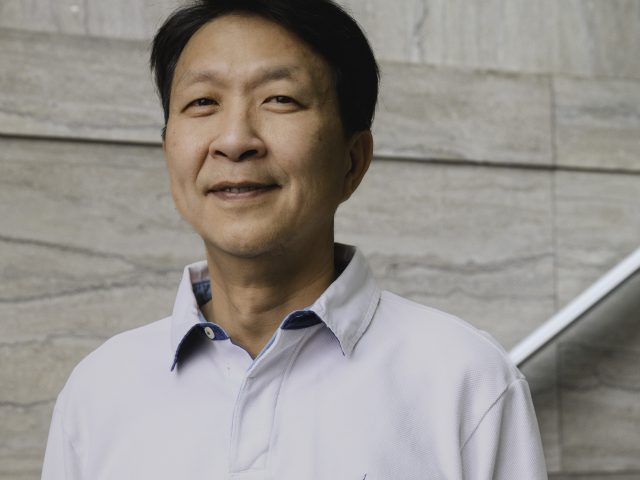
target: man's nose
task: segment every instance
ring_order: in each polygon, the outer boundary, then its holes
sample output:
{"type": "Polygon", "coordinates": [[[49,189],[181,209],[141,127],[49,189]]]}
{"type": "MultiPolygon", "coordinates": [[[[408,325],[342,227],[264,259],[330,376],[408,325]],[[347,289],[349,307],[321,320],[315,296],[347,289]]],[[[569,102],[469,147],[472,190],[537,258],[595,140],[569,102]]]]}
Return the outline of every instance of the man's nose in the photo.
{"type": "Polygon", "coordinates": [[[256,130],[256,121],[255,114],[246,108],[235,106],[219,112],[218,122],[215,127],[217,131],[210,145],[209,154],[213,157],[223,157],[233,161],[241,161],[256,157],[258,158],[264,155],[266,148],[264,143],[256,130]]]}

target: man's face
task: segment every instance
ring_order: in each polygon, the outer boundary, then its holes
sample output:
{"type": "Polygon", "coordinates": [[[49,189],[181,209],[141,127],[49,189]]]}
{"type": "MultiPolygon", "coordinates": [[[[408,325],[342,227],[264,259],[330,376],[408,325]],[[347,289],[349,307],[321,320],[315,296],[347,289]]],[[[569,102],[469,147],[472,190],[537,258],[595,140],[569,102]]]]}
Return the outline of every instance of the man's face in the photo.
{"type": "Polygon", "coordinates": [[[181,214],[205,240],[210,253],[221,252],[241,257],[252,257],[267,253],[285,252],[292,248],[311,247],[316,241],[332,240],[334,214],[338,204],[349,196],[357,184],[351,173],[352,165],[350,151],[354,143],[344,135],[330,69],[325,61],[289,32],[276,24],[255,16],[226,15],[203,26],[188,42],[179,59],[174,75],[164,149],[174,200],[181,214]]]}

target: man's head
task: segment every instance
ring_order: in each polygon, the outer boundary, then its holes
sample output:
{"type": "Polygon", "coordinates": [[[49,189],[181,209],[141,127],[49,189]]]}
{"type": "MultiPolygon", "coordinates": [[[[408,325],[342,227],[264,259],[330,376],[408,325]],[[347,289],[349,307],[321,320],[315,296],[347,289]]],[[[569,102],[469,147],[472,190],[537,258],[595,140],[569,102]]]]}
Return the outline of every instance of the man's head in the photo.
{"type": "Polygon", "coordinates": [[[367,40],[355,21],[339,6],[329,0],[198,0],[175,11],[160,28],[154,38],[150,62],[155,74],[156,85],[161,98],[166,126],[168,119],[172,84],[178,60],[184,48],[195,32],[212,20],[225,15],[242,13],[262,17],[279,25],[296,36],[324,59],[331,67],[334,85],[339,104],[340,116],[344,130],[348,136],[358,131],[370,129],[377,101],[379,77],[377,64],[367,40]]]}
{"type": "Polygon", "coordinates": [[[372,143],[370,129],[377,90],[377,67],[365,39],[355,23],[335,5],[324,0],[209,0],[176,12],[156,35],[152,57],[165,110],[166,123],[163,147],[177,209],[206,242],[208,254],[250,258],[279,253],[307,252],[333,245],[333,217],[339,204],[353,194],[371,161],[372,143]],[[368,64],[368,75],[357,69],[368,64]],[[367,59],[349,57],[357,52],[367,59]],[[341,45],[340,40],[360,45],[341,45]]]}

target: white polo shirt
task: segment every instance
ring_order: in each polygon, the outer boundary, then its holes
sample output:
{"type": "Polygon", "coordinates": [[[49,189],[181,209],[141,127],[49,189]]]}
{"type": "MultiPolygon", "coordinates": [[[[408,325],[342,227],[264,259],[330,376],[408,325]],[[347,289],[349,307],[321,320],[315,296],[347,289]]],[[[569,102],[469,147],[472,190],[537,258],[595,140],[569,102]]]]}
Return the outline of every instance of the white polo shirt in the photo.
{"type": "Polygon", "coordinates": [[[186,266],[171,317],[114,337],[83,360],[73,372],[56,402],[42,476],[47,480],[206,480],[303,480],[546,479],[546,474],[537,424],[526,381],[497,343],[484,333],[450,315],[379,290],[361,253],[351,247],[336,245],[336,261],[345,270],[310,308],[289,314],[256,360],[232,342],[221,328],[205,320],[198,307],[209,295],[206,262],[186,266]]]}

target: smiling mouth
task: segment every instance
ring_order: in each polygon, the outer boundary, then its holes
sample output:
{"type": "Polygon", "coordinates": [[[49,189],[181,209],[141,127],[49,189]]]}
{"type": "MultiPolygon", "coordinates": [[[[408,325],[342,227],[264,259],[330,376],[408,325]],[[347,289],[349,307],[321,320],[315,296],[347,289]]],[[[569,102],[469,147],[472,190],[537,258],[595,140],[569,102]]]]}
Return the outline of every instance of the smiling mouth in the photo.
{"type": "Polygon", "coordinates": [[[255,186],[233,187],[226,187],[218,189],[213,190],[214,194],[216,192],[239,193],[243,193],[272,188],[275,188],[275,185],[262,185],[260,186],[255,186]]]}
{"type": "Polygon", "coordinates": [[[275,184],[235,184],[225,183],[223,184],[219,184],[210,189],[209,192],[217,196],[225,198],[243,198],[256,196],[273,190],[279,188],[279,185],[275,184]]]}

